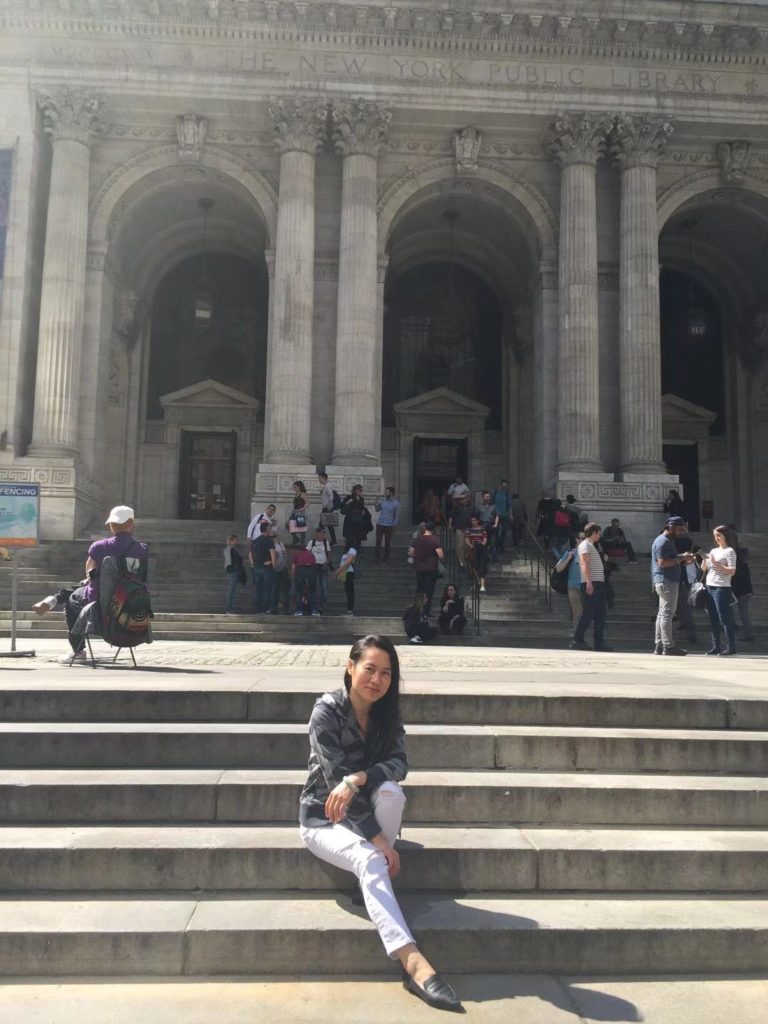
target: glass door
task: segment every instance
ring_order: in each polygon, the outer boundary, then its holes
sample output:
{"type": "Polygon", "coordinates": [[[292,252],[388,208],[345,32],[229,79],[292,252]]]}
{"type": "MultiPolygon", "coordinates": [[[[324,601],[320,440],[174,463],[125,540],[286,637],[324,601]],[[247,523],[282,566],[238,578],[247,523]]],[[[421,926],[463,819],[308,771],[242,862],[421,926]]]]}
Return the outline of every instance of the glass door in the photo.
{"type": "Polygon", "coordinates": [[[181,482],[179,498],[179,518],[234,520],[234,501],[236,432],[206,433],[182,430],[182,447],[181,482]]]}

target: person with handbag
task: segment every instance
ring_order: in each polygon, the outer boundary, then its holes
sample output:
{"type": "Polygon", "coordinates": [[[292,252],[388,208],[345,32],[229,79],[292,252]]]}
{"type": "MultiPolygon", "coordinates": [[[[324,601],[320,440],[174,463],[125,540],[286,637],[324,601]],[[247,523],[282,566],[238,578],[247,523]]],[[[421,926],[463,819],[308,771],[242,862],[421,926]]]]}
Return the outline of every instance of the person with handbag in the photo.
{"type": "Polygon", "coordinates": [[[301,841],[314,856],[355,876],[370,919],[376,927],[388,957],[400,963],[404,988],[432,1007],[462,1013],[460,999],[419,950],[393,891],[392,881],[400,872],[400,857],[396,845],[406,800],[400,783],[408,773],[405,733],[401,718],[399,697],[400,673],[397,653],[390,639],[369,634],[356,642],[349,652],[342,688],[317,698],[310,718],[308,776],[301,794],[299,816],[301,841]]]}

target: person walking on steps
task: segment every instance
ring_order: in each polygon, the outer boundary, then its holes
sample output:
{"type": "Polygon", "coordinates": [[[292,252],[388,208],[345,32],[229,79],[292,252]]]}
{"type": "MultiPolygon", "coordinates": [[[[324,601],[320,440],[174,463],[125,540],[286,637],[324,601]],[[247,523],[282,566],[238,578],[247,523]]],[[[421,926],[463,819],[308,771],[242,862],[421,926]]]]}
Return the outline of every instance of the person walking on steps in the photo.
{"type": "Polygon", "coordinates": [[[339,568],[336,572],[336,579],[344,584],[347,608],[345,614],[353,617],[355,608],[355,578],[356,572],[357,550],[348,540],[346,550],[340,560],[339,568]]]}
{"type": "Polygon", "coordinates": [[[395,487],[386,487],[386,493],[384,497],[378,499],[375,504],[375,509],[379,513],[375,533],[375,556],[377,560],[381,560],[381,549],[383,540],[384,546],[383,561],[389,561],[391,542],[394,529],[399,523],[400,503],[396,496],[395,487]]]}
{"type": "Polygon", "coordinates": [[[701,559],[701,569],[706,572],[706,606],[709,618],[712,637],[712,646],[707,655],[731,656],[736,654],[735,625],[732,604],[733,600],[732,579],[737,570],[737,555],[732,531],[726,526],[722,525],[714,528],[713,535],[715,547],[701,559]],[[725,630],[727,644],[725,648],[721,648],[721,633],[725,630]]]}
{"type": "Polygon", "coordinates": [[[588,628],[593,625],[595,651],[608,652],[613,650],[604,643],[604,632],[607,613],[607,597],[604,566],[596,545],[600,542],[601,530],[598,524],[588,522],[584,529],[585,539],[578,545],[578,554],[582,581],[581,585],[583,610],[576,625],[570,649],[589,650],[585,637],[588,628]]]}
{"type": "Polygon", "coordinates": [[[391,882],[400,873],[400,858],[396,846],[406,799],[400,784],[409,771],[399,703],[399,664],[396,650],[388,638],[368,635],[357,641],[350,650],[342,687],[317,699],[310,720],[308,777],[300,798],[300,837],[309,851],[321,860],[356,876],[369,917],[376,927],[388,957],[400,962],[404,988],[432,1007],[462,1013],[462,1005],[454,991],[419,950],[398,903],[391,882]]]}
{"type": "Polygon", "coordinates": [[[685,656],[688,652],[676,643],[674,637],[674,617],[677,607],[681,584],[682,569],[692,560],[692,553],[678,553],[674,541],[684,537],[687,531],[685,521],[680,516],[672,516],[667,519],[663,532],[654,540],[651,551],[651,563],[652,585],[658,597],[659,604],[655,627],[655,644],[654,653],[658,655],[685,656]]]}

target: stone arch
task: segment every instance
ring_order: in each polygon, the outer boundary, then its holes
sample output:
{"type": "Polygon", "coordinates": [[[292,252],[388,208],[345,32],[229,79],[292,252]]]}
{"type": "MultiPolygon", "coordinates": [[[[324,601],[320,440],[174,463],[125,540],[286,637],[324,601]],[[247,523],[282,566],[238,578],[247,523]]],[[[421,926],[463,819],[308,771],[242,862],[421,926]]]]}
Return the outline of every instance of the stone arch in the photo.
{"type": "Polygon", "coordinates": [[[768,199],[768,182],[752,174],[746,173],[743,184],[738,187],[723,184],[719,169],[710,168],[696,171],[669,185],[658,197],[657,206],[658,229],[660,233],[674,214],[689,201],[715,191],[733,191],[745,194],[751,193],[764,199],[768,199]]]}
{"type": "Polygon", "coordinates": [[[380,193],[377,208],[379,224],[379,252],[384,253],[394,222],[409,200],[429,187],[451,180],[461,183],[466,192],[482,196],[484,189],[496,190],[500,195],[512,197],[528,215],[537,231],[539,248],[539,259],[557,259],[557,219],[544,196],[526,180],[512,173],[502,164],[480,159],[477,174],[470,177],[456,175],[454,158],[441,158],[409,169],[380,193]]]}
{"type": "Polygon", "coordinates": [[[90,214],[90,246],[107,246],[113,215],[130,189],[143,178],[155,172],[172,168],[200,167],[223,175],[239,185],[253,198],[262,214],[269,244],[274,245],[277,216],[278,198],[275,190],[265,177],[241,158],[215,147],[206,147],[199,162],[191,163],[180,158],[177,144],[150,148],[137,154],[112,172],[102,184],[91,203],[90,214]]]}

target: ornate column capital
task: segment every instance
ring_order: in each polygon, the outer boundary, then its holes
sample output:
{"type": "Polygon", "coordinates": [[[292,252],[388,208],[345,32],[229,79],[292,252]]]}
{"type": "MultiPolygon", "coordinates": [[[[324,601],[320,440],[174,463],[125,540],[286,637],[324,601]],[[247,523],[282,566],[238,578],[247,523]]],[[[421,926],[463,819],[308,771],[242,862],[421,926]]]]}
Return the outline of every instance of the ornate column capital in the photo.
{"type": "Polygon", "coordinates": [[[606,148],[606,140],[613,125],[613,119],[610,115],[583,113],[576,114],[560,114],[552,126],[549,144],[549,152],[563,167],[579,164],[585,164],[594,167],[606,148]]]}
{"type": "Polygon", "coordinates": [[[64,86],[56,89],[41,89],[37,95],[37,104],[43,113],[44,131],[51,136],[54,143],[62,139],[74,140],[89,146],[94,135],[103,129],[101,118],[101,101],[98,96],[85,90],[64,86]]]}
{"type": "Polygon", "coordinates": [[[299,151],[314,155],[325,140],[327,133],[328,105],[326,100],[297,96],[276,98],[269,103],[268,109],[276,135],[276,145],[281,154],[290,151],[299,151]]]}
{"type": "Polygon", "coordinates": [[[359,98],[349,101],[334,102],[331,112],[332,124],[332,136],[335,148],[344,157],[355,154],[361,154],[376,157],[386,142],[392,115],[391,111],[372,101],[359,98]]]}
{"type": "Polygon", "coordinates": [[[628,113],[617,116],[610,150],[616,164],[623,168],[643,166],[655,168],[668,138],[675,129],[671,119],[651,114],[632,115],[628,113]]]}

